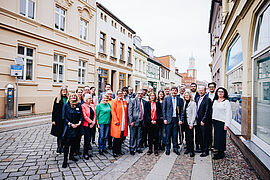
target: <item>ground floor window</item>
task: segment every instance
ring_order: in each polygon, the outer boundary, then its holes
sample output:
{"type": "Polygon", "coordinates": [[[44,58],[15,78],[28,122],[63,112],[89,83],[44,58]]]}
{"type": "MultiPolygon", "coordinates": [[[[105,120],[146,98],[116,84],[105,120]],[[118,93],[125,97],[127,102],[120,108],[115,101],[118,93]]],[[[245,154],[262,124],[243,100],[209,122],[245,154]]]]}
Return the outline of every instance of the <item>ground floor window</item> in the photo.
{"type": "Polygon", "coordinates": [[[140,88],[140,81],[135,81],[135,92],[137,92],[140,88]]]}
{"type": "Polygon", "coordinates": [[[119,89],[121,89],[126,86],[126,74],[124,73],[119,73],[119,89]]]}
{"type": "Polygon", "coordinates": [[[253,132],[256,136],[269,145],[270,145],[270,91],[270,51],[268,51],[268,52],[259,57],[260,58],[255,59],[255,64],[254,69],[255,67],[254,82],[254,86],[253,107],[253,132]]]}
{"type": "Polygon", "coordinates": [[[109,77],[109,73],[107,69],[100,68],[98,72],[99,72],[98,75],[98,80],[99,94],[100,94],[105,91],[105,87],[107,83],[108,84],[109,77]]]}

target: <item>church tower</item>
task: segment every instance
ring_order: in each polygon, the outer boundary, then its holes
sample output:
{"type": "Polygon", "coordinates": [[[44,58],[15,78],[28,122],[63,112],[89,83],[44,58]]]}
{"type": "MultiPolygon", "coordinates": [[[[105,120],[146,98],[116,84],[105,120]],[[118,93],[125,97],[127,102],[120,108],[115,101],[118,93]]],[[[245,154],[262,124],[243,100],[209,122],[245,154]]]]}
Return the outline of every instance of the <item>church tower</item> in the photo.
{"type": "Polygon", "coordinates": [[[191,57],[189,59],[189,66],[187,70],[187,76],[191,78],[193,83],[194,81],[196,84],[197,76],[197,69],[195,67],[195,59],[192,54],[191,57]]]}

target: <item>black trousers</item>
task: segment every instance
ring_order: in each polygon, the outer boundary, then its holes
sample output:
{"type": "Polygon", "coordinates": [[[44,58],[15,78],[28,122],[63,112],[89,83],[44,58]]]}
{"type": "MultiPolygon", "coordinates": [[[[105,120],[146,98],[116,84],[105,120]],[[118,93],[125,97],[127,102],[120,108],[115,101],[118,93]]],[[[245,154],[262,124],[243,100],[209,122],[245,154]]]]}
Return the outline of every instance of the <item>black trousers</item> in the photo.
{"type": "Polygon", "coordinates": [[[223,153],[226,149],[226,135],[227,131],[224,130],[224,127],[225,123],[217,120],[213,120],[214,130],[214,147],[219,150],[217,151],[223,153]]]}
{"type": "Polygon", "coordinates": [[[124,131],[121,131],[121,133],[120,138],[114,138],[113,141],[113,153],[120,154],[121,152],[121,147],[125,138],[124,135],[124,131]]]}
{"type": "Polygon", "coordinates": [[[198,144],[201,148],[202,152],[204,152],[208,153],[209,149],[208,150],[209,145],[208,147],[209,139],[209,124],[205,123],[205,125],[203,126],[201,126],[201,121],[197,121],[198,126],[197,124],[196,127],[197,125],[197,130],[195,127],[195,139],[196,147],[198,144]]]}
{"type": "Polygon", "coordinates": [[[92,143],[95,142],[96,130],[96,124],[90,129],[92,129],[91,132],[91,137],[92,143]]]}
{"type": "Polygon", "coordinates": [[[111,135],[110,134],[110,127],[112,126],[109,126],[109,130],[107,138],[108,140],[108,146],[111,147],[112,147],[112,139],[113,139],[111,135]]]}
{"type": "Polygon", "coordinates": [[[187,148],[188,151],[190,152],[194,152],[194,128],[190,129],[189,130],[189,125],[187,124],[183,124],[183,126],[182,126],[185,130],[184,132],[186,140],[187,148]]]}
{"type": "Polygon", "coordinates": [[[142,146],[146,147],[147,145],[148,134],[148,130],[146,126],[144,124],[142,127],[142,135],[141,146],[142,146]]]}
{"type": "Polygon", "coordinates": [[[65,138],[64,143],[64,161],[67,161],[68,154],[71,156],[69,157],[73,157],[74,151],[75,153],[76,143],[76,138],[65,138]]]}
{"type": "Polygon", "coordinates": [[[91,133],[93,128],[83,126],[85,127],[83,127],[84,129],[84,146],[83,153],[84,155],[88,155],[88,151],[89,151],[91,144],[90,146],[91,138],[91,133]]]}
{"type": "Polygon", "coordinates": [[[61,137],[57,137],[57,148],[61,148],[62,150],[63,146],[62,137],[60,136],[61,137]]]}
{"type": "Polygon", "coordinates": [[[173,117],[171,122],[170,123],[165,125],[166,129],[166,150],[170,150],[171,148],[171,140],[172,138],[173,148],[174,150],[178,150],[178,138],[177,140],[178,132],[178,119],[175,117],[173,117]]]}
{"type": "Polygon", "coordinates": [[[152,125],[147,125],[148,133],[149,134],[148,139],[149,150],[151,150],[152,152],[153,146],[154,144],[154,151],[157,151],[158,149],[158,145],[159,145],[158,141],[159,137],[158,134],[159,136],[158,126],[157,124],[153,125],[155,124],[150,124],[152,125]]]}
{"type": "Polygon", "coordinates": [[[209,126],[209,131],[208,136],[209,134],[209,140],[208,144],[209,148],[212,147],[213,141],[213,123],[211,119],[209,126]]]}

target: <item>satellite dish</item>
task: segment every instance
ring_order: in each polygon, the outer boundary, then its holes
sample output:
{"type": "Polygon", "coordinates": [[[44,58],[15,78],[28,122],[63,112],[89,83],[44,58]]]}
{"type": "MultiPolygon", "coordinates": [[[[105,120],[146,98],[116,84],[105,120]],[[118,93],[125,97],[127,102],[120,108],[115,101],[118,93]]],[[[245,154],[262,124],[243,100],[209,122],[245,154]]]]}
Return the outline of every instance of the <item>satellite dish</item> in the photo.
{"type": "Polygon", "coordinates": [[[18,65],[23,65],[24,63],[24,61],[22,57],[16,57],[15,59],[15,63],[18,65]]]}

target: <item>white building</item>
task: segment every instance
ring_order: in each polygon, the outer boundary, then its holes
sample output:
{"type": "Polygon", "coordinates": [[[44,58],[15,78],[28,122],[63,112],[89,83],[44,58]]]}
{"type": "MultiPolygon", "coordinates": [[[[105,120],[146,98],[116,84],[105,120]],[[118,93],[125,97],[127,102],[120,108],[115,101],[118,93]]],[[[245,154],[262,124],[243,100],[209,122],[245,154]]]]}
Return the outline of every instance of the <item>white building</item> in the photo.
{"type": "Polygon", "coordinates": [[[146,71],[146,67],[148,55],[142,50],[141,41],[142,41],[140,37],[139,36],[135,36],[133,40],[134,44],[133,49],[133,87],[135,91],[135,92],[139,89],[143,87],[148,85],[146,71]]]}
{"type": "Polygon", "coordinates": [[[111,84],[113,92],[115,92],[125,86],[132,86],[133,80],[132,82],[133,66],[132,62],[133,46],[133,39],[135,32],[114,15],[100,3],[96,3],[97,5],[97,13],[96,40],[96,62],[97,76],[98,82],[96,82],[98,89],[99,93],[103,91],[107,83],[111,84]]]}

